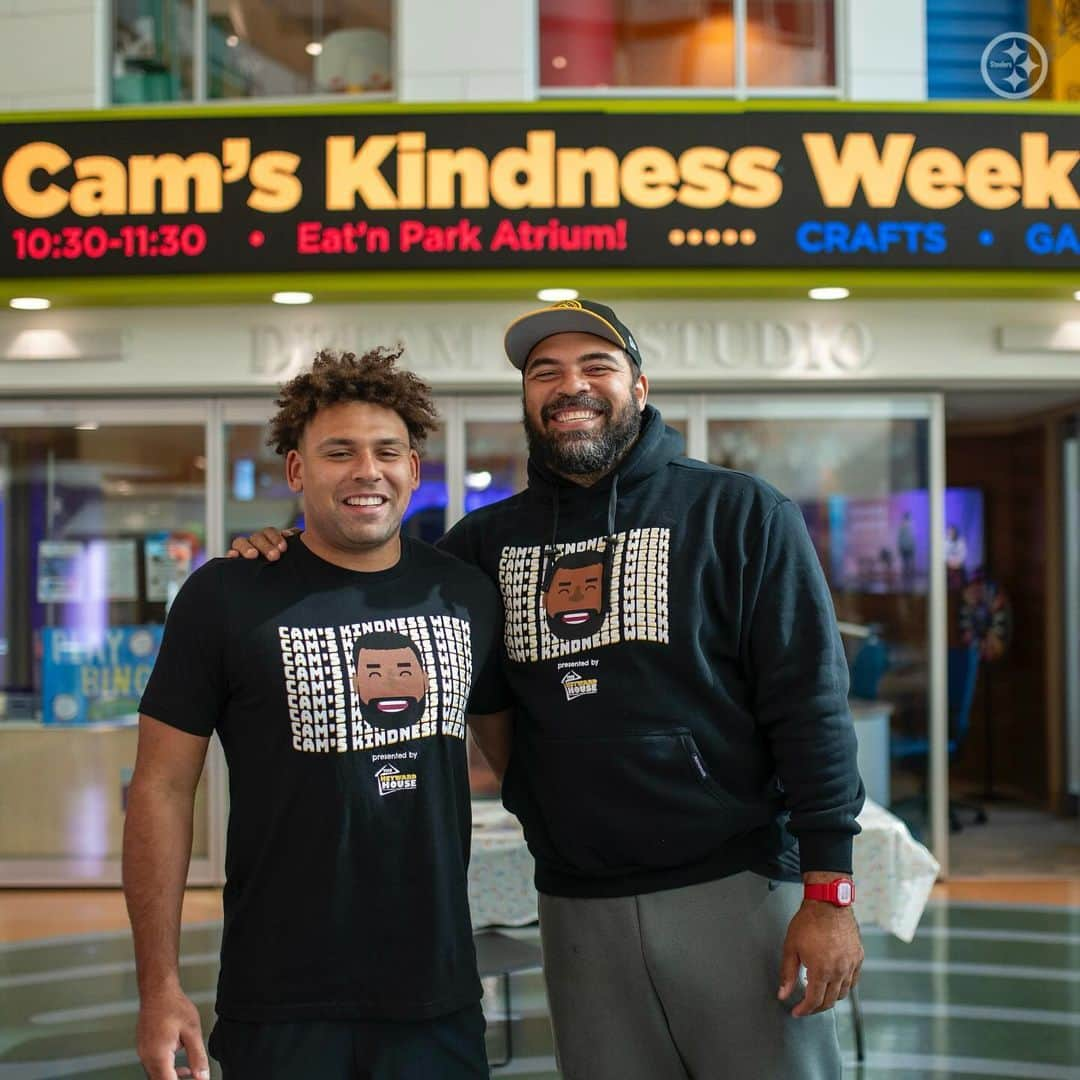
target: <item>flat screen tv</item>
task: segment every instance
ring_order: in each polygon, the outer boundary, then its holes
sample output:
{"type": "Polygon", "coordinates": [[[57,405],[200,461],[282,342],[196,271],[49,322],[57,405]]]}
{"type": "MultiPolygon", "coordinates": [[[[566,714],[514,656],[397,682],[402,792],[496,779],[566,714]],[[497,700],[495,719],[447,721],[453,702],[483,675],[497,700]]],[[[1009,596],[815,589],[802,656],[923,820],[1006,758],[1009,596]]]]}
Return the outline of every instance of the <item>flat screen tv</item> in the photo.
{"type": "MultiPolygon", "coordinates": [[[[836,495],[828,498],[827,558],[821,551],[832,585],[839,589],[869,592],[895,592],[926,593],[929,585],[930,508],[928,491],[915,490],[878,498],[854,498],[836,495]]],[[[985,549],[983,491],[974,488],[947,488],[945,495],[945,557],[950,588],[964,583],[985,566],[985,549]]]]}

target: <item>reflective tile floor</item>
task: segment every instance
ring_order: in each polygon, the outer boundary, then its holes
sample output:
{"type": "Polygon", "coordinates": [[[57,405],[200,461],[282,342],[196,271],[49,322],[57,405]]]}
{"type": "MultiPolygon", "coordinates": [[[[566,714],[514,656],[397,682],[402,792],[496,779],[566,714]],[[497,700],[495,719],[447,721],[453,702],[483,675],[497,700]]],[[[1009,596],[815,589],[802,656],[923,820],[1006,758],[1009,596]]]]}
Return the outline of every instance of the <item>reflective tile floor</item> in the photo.
{"type": "MultiPolygon", "coordinates": [[[[867,960],[861,987],[867,1039],[867,1064],[856,1068],[850,1011],[841,1005],[840,1024],[847,1062],[845,1078],[1037,1078],[1041,1080],[1080,1080],[1080,907],[938,900],[928,908],[915,941],[908,946],[875,930],[865,933],[867,960]]],[[[137,1006],[129,934],[119,930],[43,940],[18,940],[0,944],[0,1080],[30,1080],[74,1076],[92,1080],[135,1080],[143,1075],[130,1047],[137,1006]]],[[[556,1079],[541,974],[525,973],[513,977],[514,1060],[493,1072],[493,1078],[556,1079]]],[[[212,923],[186,926],[181,940],[184,985],[201,1009],[207,1032],[210,1026],[220,927],[212,923]]],[[[489,1020],[489,1050],[496,1059],[503,1051],[504,1019],[494,985],[489,985],[485,1005],[489,1020]]],[[[534,941],[536,930],[515,932],[534,941]]]]}

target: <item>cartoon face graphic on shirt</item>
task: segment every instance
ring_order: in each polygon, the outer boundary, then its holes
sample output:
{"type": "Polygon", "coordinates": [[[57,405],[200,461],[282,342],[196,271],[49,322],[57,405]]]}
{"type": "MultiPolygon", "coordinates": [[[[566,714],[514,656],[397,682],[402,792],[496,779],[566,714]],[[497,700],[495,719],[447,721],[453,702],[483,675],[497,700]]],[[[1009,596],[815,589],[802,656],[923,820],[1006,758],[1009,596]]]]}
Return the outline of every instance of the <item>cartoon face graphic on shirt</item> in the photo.
{"type": "Polygon", "coordinates": [[[374,632],[360,636],[354,644],[354,660],[355,682],[363,719],[374,727],[395,728],[410,726],[419,720],[424,710],[428,679],[417,648],[409,638],[401,634],[389,632],[374,632]]]}
{"type": "Polygon", "coordinates": [[[544,595],[544,602],[548,626],[554,635],[563,640],[575,640],[592,636],[602,625],[606,611],[607,588],[606,561],[603,551],[589,550],[568,554],[558,559],[553,566],[544,595]]]}

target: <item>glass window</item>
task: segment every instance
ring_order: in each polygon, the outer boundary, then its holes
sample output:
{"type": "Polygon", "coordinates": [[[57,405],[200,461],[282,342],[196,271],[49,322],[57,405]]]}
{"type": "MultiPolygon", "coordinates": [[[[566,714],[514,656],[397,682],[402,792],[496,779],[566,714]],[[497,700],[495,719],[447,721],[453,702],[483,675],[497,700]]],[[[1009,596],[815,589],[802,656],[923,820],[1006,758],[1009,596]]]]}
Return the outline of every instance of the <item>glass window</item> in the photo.
{"type": "Polygon", "coordinates": [[[194,65],[193,61],[194,17],[192,0],[115,0],[113,26],[112,101],[117,104],[129,104],[191,100],[194,96],[194,65]]]}
{"type": "Polygon", "coordinates": [[[760,87],[830,87],[835,85],[834,0],[749,0],[744,21],[731,0],[540,0],[540,80],[542,88],[633,87],[690,87],[739,89],[737,54],[740,39],[745,46],[745,85],[760,87]]]}
{"type": "Polygon", "coordinates": [[[506,498],[525,488],[527,484],[527,449],[521,419],[513,420],[469,421],[466,426],[466,465],[464,507],[466,513],[506,498]]]}
{"type": "Polygon", "coordinates": [[[441,425],[429,435],[421,461],[420,485],[417,491],[413,493],[403,525],[405,535],[430,543],[436,542],[445,532],[447,527],[446,516],[448,497],[446,478],[445,428],[441,425]]]}
{"type": "Polygon", "coordinates": [[[295,0],[287,4],[264,0],[206,0],[206,31],[201,40],[196,32],[195,0],[113,0],[113,96],[115,104],[314,95],[384,93],[392,90],[392,0],[295,0]],[[205,41],[205,53],[194,54],[200,40],[205,41]]]}
{"type": "Polygon", "coordinates": [[[386,92],[392,90],[391,0],[303,0],[289,4],[269,3],[264,0],[210,0],[207,33],[209,98],[216,99],[386,92]]]}
{"type": "Polygon", "coordinates": [[[791,407],[770,417],[767,402],[749,418],[739,417],[737,406],[723,407],[728,416],[708,421],[708,458],[713,463],[758,475],[776,486],[799,506],[825,573],[840,623],[851,675],[851,704],[859,739],[860,768],[869,797],[907,817],[914,829],[926,828],[925,792],[929,749],[929,576],[930,572],[929,421],[923,418],[882,414],[862,415],[838,403],[832,415],[808,416],[791,407]]]}
{"type": "Polygon", "coordinates": [[[747,81],[751,87],[824,87],[836,84],[834,25],[834,0],[748,0],[746,41],[747,81]]]}
{"type": "MultiPolygon", "coordinates": [[[[0,816],[0,877],[6,860],[65,861],[73,878],[97,880],[119,857],[126,788],[135,760],[138,702],[155,658],[168,606],[188,574],[206,559],[205,439],[202,425],[87,424],[30,428],[5,424],[0,435],[0,788],[4,793],[4,814],[0,816]]],[[[197,796],[193,856],[207,858],[209,835],[205,776],[197,796]]]]}

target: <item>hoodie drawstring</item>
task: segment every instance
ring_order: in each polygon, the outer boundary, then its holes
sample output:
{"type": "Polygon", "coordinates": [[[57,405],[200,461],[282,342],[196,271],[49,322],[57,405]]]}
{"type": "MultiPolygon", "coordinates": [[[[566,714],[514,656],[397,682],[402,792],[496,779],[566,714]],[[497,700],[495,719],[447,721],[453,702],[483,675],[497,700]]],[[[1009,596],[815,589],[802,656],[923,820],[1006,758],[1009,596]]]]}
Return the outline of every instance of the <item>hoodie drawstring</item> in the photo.
{"type": "MultiPolygon", "coordinates": [[[[552,530],[550,544],[543,550],[544,564],[541,589],[544,594],[550,587],[557,558],[557,544],[560,504],[559,491],[556,487],[552,497],[552,530]]],[[[603,552],[605,559],[609,559],[613,548],[617,508],[618,474],[612,478],[607,510],[607,526],[603,552]]]]}
{"type": "Polygon", "coordinates": [[[546,594],[550,587],[554,572],[557,551],[556,544],[558,530],[559,510],[559,491],[557,487],[552,493],[552,517],[553,523],[550,544],[543,550],[544,564],[541,592],[546,594]]]}

